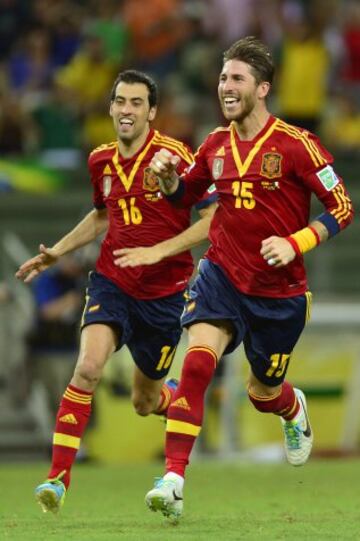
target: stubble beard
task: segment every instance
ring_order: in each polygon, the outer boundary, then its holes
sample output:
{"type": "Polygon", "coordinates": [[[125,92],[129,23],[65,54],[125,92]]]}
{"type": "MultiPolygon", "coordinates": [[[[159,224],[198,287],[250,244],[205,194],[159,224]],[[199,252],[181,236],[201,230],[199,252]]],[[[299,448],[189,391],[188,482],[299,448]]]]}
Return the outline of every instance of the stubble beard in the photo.
{"type": "Polygon", "coordinates": [[[245,96],[242,98],[243,106],[242,111],[232,120],[234,120],[239,123],[242,123],[253,111],[255,107],[255,101],[249,96],[245,96]]]}
{"type": "Polygon", "coordinates": [[[241,123],[252,113],[254,109],[256,104],[255,99],[249,94],[241,97],[242,109],[240,113],[228,114],[222,105],[222,110],[224,115],[227,120],[236,122],[241,123]]]}

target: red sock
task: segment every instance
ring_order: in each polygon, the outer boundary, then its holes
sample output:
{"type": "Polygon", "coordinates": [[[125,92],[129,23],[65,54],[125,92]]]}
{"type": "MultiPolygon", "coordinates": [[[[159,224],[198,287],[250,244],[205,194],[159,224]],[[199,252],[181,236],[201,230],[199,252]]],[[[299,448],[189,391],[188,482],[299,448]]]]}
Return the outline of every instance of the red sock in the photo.
{"type": "Polygon", "coordinates": [[[189,349],[185,357],[180,382],[175,394],[174,399],[169,408],[167,416],[166,443],[165,451],[166,457],[166,472],[170,471],[184,476],[185,471],[193,445],[202,425],[204,406],[204,395],[211,380],[217,364],[217,357],[214,351],[206,346],[197,346],[189,349]]]}
{"type": "Polygon", "coordinates": [[[284,381],[281,388],[277,393],[270,397],[258,396],[249,392],[249,398],[259,412],[273,413],[282,417],[287,420],[293,419],[297,414],[300,408],[300,405],[295,394],[293,386],[289,382],[284,381]]]}
{"type": "Polygon", "coordinates": [[[56,419],[55,430],[53,437],[52,459],[52,463],[48,478],[51,479],[56,477],[65,470],[65,474],[61,478],[67,489],[70,483],[70,472],[80,445],[81,438],[87,425],[91,411],[91,402],[93,393],[84,391],[72,385],[68,385],[60,404],[56,419]]]}
{"type": "Polygon", "coordinates": [[[153,413],[157,415],[162,415],[166,416],[169,407],[171,402],[174,400],[176,389],[169,386],[165,383],[164,383],[161,389],[160,394],[159,403],[157,408],[153,413]]]}

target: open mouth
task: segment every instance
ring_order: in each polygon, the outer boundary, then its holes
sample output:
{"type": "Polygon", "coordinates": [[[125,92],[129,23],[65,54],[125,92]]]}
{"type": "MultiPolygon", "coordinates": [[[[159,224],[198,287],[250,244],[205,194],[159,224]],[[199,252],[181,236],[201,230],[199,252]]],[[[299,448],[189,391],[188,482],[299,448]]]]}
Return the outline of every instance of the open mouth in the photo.
{"type": "Polygon", "coordinates": [[[230,97],[225,97],[223,100],[224,106],[227,108],[232,108],[238,104],[240,103],[240,99],[232,96],[230,97]]]}
{"type": "Polygon", "coordinates": [[[134,125],[134,121],[128,118],[123,118],[119,120],[119,124],[121,128],[123,128],[127,129],[133,126],[134,125]]]}

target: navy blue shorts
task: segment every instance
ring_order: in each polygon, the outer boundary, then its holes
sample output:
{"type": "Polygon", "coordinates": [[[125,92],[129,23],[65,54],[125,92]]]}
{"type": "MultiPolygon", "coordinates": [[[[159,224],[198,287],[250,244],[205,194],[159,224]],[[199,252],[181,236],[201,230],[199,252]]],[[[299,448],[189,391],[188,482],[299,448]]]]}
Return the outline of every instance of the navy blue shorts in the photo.
{"type": "Polygon", "coordinates": [[[201,260],[199,267],[199,273],[189,291],[181,321],[183,326],[187,327],[199,321],[224,320],[231,321],[233,328],[233,339],[224,353],[229,354],[243,342],[245,351],[253,373],[265,385],[274,386],[278,385],[284,380],[292,351],[299,338],[307,320],[310,310],[311,292],[290,298],[271,298],[252,296],[241,293],[234,287],[220,267],[208,260],[201,260]]]}
{"type": "Polygon", "coordinates": [[[127,346],[138,368],[148,377],[155,380],[163,378],[169,372],[182,331],[180,323],[180,318],[184,304],[184,293],[180,292],[166,297],[152,300],[139,300],[128,295],[115,284],[100,273],[91,272],[89,276],[89,282],[87,290],[87,299],[84,311],[81,327],[96,323],[103,323],[113,326],[119,333],[118,350],[124,345],[127,346]]]}

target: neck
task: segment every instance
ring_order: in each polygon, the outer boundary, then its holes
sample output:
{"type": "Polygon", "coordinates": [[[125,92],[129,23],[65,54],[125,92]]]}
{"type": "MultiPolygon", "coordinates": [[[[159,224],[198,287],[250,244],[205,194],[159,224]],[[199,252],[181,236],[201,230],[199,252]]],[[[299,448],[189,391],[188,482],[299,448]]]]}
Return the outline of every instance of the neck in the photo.
{"type": "Polygon", "coordinates": [[[240,140],[251,140],[255,138],[257,134],[261,131],[269,120],[270,114],[266,109],[259,111],[252,111],[246,118],[241,121],[234,121],[234,125],[237,132],[239,136],[240,140]]]}
{"type": "Polygon", "coordinates": [[[128,140],[118,139],[118,146],[120,154],[125,158],[130,158],[137,153],[144,144],[147,138],[150,131],[149,127],[143,131],[137,138],[132,140],[128,140]]]}

